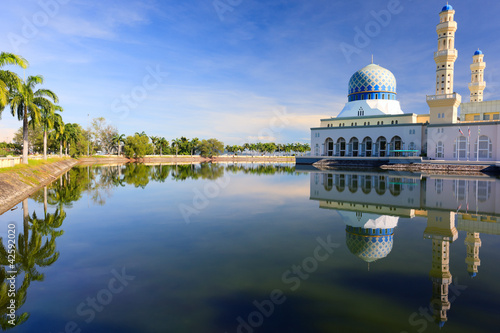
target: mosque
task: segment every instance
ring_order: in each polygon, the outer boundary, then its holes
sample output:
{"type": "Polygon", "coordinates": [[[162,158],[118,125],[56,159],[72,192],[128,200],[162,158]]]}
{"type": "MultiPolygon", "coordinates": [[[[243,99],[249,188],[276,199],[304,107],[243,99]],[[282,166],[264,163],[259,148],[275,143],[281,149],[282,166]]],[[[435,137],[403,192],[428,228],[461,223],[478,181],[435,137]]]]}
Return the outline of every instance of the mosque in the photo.
{"type": "Polygon", "coordinates": [[[311,158],[317,160],[334,158],[377,159],[395,158],[404,159],[413,159],[427,157],[434,160],[453,161],[490,161],[494,163],[500,161],[500,100],[490,101],[483,101],[483,93],[486,86],[484,79],[485,64],[483,51],[478,50],[472,55],[470,91],[470,102],[462,103],[462,96],[454,91],[454,64],[459,54],[455,47],[455,34],[457,30],[457,22],[453,20],[455,12],[452,6],[447,4],[440,13],[440,21],[437,26],[438,48],[434,55],[436,66],[436,82],[434,94],[426,97],[430,113],[423,114],[405,113],[397,99],[396,78],[389,70],[372,63],[353,74],[349,81],[348,94],[348,101],[338,116],[321,120],[320,127],[311,128],[311,158]]]}

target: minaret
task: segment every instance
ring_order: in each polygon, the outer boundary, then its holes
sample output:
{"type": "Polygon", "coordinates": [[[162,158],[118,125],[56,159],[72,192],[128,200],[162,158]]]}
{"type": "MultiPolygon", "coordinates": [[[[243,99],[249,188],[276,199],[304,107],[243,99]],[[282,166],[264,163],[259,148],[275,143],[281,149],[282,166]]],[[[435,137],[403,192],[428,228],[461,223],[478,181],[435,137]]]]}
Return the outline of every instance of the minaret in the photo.
{"type": "Polygon", "coordinates": [[[482,51],[478,49],[473,56],[473,62],[470,67],[471,69],[471,83],[469,83],[470,97],[470,102],[483,102],[483,92],[486,86],[486,82],[484,80],[484,70],[487,64],[483,61],[484,55],[482,51]]]}
{"type": "Polygon", "coordinates": [[[455,33],[457,29],[457,22],[453,20],[455,12],[452,6],[447,4],[442,10],[440,14],[440,22],[437,26],[438,42],[438,51],[434,53],[434,59],[437,67],[436,72],[436,80],[435,95],[427,96],[427,102],[430,108],[430,123],[457,123],[458,109],[461,102],[461,96],[454,92],[454,64],[458,56],[458,52],[455,48],[455,33]]]}
{"type": "Polygon", "coordinates": [[[435,321],[441,328],[447,320],[447,311],[450,310],[451,304],[449,300],[449,286],[452,282],[452,276],[449,268],[450,254],[450,244],[458,238],[458,232],[455,226],[455,212],[446,212],[434,210],[428,210],[428,215],[427,226],[424,232],[424,238],[432,239],[432,266],[429,275],[432,282],[432,295],[430,304],[433,311],[435,321]]]}
{"type": "Polygon", "coordinates": [[[465,243],[467,250],[466,260],[465,261],[467,265],[467,270],[471,277],[475,277],[478,271],[478,267],[480,264],[479,253],[479,249],[481,246],[481,241],[479,233],[475,232],[468,232],[465,239],[465,243]]]}

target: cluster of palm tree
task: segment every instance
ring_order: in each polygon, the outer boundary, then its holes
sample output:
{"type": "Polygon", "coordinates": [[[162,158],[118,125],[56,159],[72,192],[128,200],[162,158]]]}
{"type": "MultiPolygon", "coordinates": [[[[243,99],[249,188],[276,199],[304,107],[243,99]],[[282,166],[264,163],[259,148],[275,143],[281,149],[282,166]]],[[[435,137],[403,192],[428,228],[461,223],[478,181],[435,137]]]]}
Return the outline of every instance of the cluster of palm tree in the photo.
{"type": "Polygon", "coordinates": [[[310,150],[310,145],[306,143],[305,144],[297,143],[280,144],[272,143],[259,143],[246,143],[240,147],[240,145],[226,146],[226,151],[230,153],[240,153],[247,152],[253,154],[262,154],[266,153],[270,154],[274,154],[275,152],[287,154],[288,155],[300,153],[304,153],[310,150]]]}
{"type": "MultiPolygon", "coordinates": [[[[23,122],[23,164],[28,164],[28,125],[36,126],[39,125],[43,126],[44,150],[44,159],[47,159],[47,137],[49,130],[53,129],[58,137],[63,141],[68,141],[68,137],[64,137],[65,126],[59,113],[63,111],[62,107],[56,104],[59,100],[58,96],[52,91],[48,89],[37,89],[37,86],[43,84],[44,80],[43,76],[39,75],[31,76],[21,79],[16,73],[6,70],[0,70],[0,114],[7,105],[10,105],[11,113],[23,122]]],[[[24,71],[29,65],[26,59],[15,54],[2,52],[0,55],[0,68],[9,65],[15,65],[21,67],[24,71]]]]}

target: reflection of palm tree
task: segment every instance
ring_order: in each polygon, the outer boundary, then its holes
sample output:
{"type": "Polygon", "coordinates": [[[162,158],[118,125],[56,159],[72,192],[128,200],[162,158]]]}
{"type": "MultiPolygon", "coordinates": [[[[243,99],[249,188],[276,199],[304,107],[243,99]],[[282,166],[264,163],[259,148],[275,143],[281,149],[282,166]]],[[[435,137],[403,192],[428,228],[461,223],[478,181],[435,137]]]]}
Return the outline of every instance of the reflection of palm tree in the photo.
{"type": "MultiPolygon", "coordinates": [[[[3,331],[17,327],[27,321],[29,317],[29,313],[25,313],[19,314],[18,309],[25,305],[27,290],[30,284],[30,281],[25,274],[21,286],[16,290],[14,298],[9,297],[8,284],[6,281],[11,275],[7,276],[4,268],[0,266],[0,326],[3,331]],[[10,311],[8,307],[11,303],[12,298],[15,302],[16,317],[13,324],[10,317],[6,316],[10,311]]],[[[4,260],[7,260],[7,255],[4,253],[5,249],[3,246],[2,240],[0,237],[0,261],[3,266],[4,264],[4,260]]]]}
{"type": "MultiPolygon", "coordinates": [[[[35,213],[30,217],[28,210],[28,199],[23,200],[23,232],[18,235],[17,247],[15,249],[15,259],[14,268],[10,267],[11,262],[8,259],[8,253],[4,246],[0,237],[0,264],[9,267],[9,271],[16,271],[15,275],[24,272],[22,285],[15,292],[15,300],[16,312],[25,302],[28,287],[32,281],[43,281],[45,275],[39,272],[38,268],[51,266],[59,258],[59,252],[56,252],[56,246],[55,239],[63,234],[63,230],[55,230],[61,227],[66,215],[63,210],[57,209],[55,213],[51,214],[46,212],[46,207],[44,210],[44,219],[39,219],[35,213]]],[[[7,280],[11,275],[7,276],[6,271],[4,267],[0,267],[0,325],[3,331],[24,323],[29,317],[29,313],[23,313],[17,315],[13,326],[7,314],[8,309],[7,306],[11,301],[7,280]]],[[[48,200],[46,195],[44,190],[44,203],[48,200]]]]}

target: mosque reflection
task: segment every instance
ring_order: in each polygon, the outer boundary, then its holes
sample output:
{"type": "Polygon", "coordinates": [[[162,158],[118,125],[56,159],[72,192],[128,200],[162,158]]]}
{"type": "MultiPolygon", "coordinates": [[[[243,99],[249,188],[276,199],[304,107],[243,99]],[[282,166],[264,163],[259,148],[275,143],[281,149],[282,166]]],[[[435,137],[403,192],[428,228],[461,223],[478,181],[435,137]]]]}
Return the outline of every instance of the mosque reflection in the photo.
{"type": "Polygon", "coordinates": [[[439,175],[426,176],[411,174],[402,174],[336,171],[326,173],[320,172],[310,174],[310,199],[319,201],[320,208],[336,210],[346,224],[346,243],[349,250],[356,256],[369,263],[385,258],[392,250],[394,234],[400,217],[407,218],[422,217],[427,219],[427,224],[423,234],[424,238],[432,241],[432,265],[429,274],[433,286],[430,304],[434,312],[434,320],[441,328],[447,320],[447,311],[450,310],[449,287],[452,282],[452,276],[450,272],[450,245],[458,239],[458,231],[463,231],[467,234],[464,240],[466,247],[465,261],[468,273],[472,278],[477,276],[480,264],[479,251],[481,244],[480,233],[500,235],[500,209],[497,204],[500,197],[500,186],[495,186],[499,181],[488,177],[462,177],[439,175]]]}

